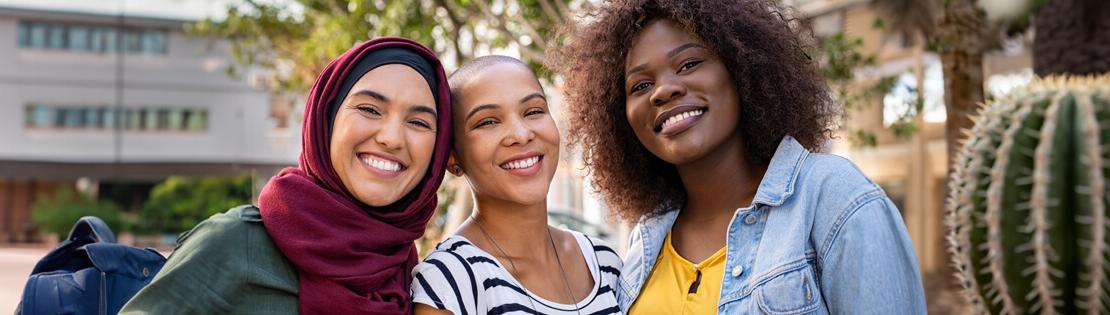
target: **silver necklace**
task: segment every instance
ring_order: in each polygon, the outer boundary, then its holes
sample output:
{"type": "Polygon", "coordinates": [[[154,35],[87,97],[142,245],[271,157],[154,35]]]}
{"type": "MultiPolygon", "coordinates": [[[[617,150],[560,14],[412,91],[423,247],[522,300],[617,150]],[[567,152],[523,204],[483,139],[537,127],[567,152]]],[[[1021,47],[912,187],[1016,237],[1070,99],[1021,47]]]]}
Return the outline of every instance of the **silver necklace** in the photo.
{"type": "MultiPolygon", "coordinates": [[[[573,295],[569,285],[569,281],[566,274],[552,236],[550,227],[546,227],[549,243],[554,252],[563,280],[564,286],[577,314],[581,315],[581,312],[573,295]]],[[[503,257],[509,260],[510,265],[513,269],[513,273],[519,273],[512,258],[511,258],[487,232],[484,227],[476,217],[472,215],[471,218],[479,228],[486,239],[490,241],[503,257]]],[[[528,298],[533,310],[538,311],[531,296],[528,298]]]]}

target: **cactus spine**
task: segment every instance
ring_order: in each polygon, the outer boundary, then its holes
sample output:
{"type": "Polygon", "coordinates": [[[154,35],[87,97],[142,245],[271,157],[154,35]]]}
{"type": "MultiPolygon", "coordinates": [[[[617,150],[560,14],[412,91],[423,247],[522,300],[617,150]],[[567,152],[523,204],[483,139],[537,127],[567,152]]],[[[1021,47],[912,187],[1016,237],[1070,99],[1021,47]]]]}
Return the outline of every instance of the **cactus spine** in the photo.
{"type": "Polygon", "coordinates": [[[955,162],[947,201],[950,251],[968,299],[980,312],[998,314],[1110,313],[1110,218],[1105,205],[1110,201],[1106,179],[1110,174],[1110,74],[1097,77],[1048,78],[1037,80],[1021,90],[984,105],[955,162]]]}

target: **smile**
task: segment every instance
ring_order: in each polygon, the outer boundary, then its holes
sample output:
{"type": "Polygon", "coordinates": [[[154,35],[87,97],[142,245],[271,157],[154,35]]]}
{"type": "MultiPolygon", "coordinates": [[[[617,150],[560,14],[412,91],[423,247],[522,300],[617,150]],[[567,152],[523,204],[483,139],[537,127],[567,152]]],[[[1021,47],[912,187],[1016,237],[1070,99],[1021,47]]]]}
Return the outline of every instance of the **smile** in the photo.
{"type": "Polygon", "coordinates": [[[374,155],[368,154],[360,154],[360,160],[366,165],[376,170],[388,172],[399,172],[407,168],[399,162],[374,155]]]}
{"type": "Polygon", "coordinates": [[[655,120],[654,127],[654,131],[665,136],[670,136],[678,134],[692,127],[706,112],[705,107],[690,105],[681,105],[664,112],[659,115],[655,120]]]}
{"type": "Polygon", "coordinates": [[[531,167],[537,164],[541,160],[542,156],[534,156],[531,157],[515,160],[503,163],[499,166],[503,169],[507,170],[524,169],[531,167]]]}
{"type": "Polygon", "coordinates": [[[669,118],[662,124],[661,129],[665,129],[681,121],[701,115],[705,112],[702,110],[694,110],[692,111],[684,112],[680,114],[673,116],[669,118]]]}

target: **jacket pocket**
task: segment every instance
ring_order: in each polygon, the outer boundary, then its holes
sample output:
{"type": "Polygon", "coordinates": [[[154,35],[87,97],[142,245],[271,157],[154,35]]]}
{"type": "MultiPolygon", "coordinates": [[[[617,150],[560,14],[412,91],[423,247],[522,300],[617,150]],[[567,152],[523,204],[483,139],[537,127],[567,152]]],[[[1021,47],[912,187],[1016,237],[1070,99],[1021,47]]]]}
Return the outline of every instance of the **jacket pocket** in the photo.
{"type": "Polygon", "coordinates": [[[761,311],[767,314],[815,314],[821,307],[821,295],[811,267],[807,264],[802,264],[799,268],[786,271],[764,282],[755,289],[755,299],[761,311]]]}

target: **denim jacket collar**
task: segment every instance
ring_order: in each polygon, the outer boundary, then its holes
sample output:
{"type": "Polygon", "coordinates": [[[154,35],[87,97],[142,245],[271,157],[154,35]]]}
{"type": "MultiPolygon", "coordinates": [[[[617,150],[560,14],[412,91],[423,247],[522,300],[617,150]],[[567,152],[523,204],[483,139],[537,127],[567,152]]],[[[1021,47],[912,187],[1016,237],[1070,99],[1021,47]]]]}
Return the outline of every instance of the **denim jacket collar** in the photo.
{"type": "MultiPolygon", "coordinates": [[[[809,152],[791,136],[785,136],[780,143],[757,190],[756,195],[753,199],[752,205],[761,204],[771,206],[781,205],[789,197],[793,194],[795,183],[802,163],[809,152]]],[[[639,260],[636,265],[643,266],[653,266],[663,242],[665,234],[669,232],[681,209],[669,209],[659,215],[643,217],[639,223],[640,228],[634,229],[634,233],[639,232],[630,238],[630,244],[639,242],[641,246],[636,253],[630,253],[629,258],[639,260]]],[[[630,291],[625,294],[630,295],[634,298],[638,293],[643,282],[651,271],[651,268],[639,268],[638,274],[626,274],[622,276],[624,289],[630,291]]]]}
{"type": "Polygon", "coordinates": [[[773,206],[779,206],[793,194],[797,178],[802,164],[809,152],[792,137],[788,135],[783,138],[776,150],[770,162],[752,203],[773,206]]]}

